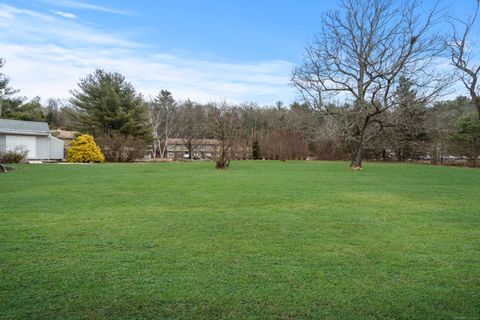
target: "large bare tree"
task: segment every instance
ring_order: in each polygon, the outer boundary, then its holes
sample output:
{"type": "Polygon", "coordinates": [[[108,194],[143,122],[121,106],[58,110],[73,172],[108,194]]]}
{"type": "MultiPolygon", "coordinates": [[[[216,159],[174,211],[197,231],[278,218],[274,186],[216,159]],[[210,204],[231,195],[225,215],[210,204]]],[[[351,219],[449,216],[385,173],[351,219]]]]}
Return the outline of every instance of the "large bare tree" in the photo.
{"type": "Polygon", "coordinates": [[[420,8],[421,3],[414,0],[397,1],[393,0],[343,0],[338,9],[327,13],[322,18],[321,29],[313,42],[306,50],[303,64],[293,69],[292,82],[309,105],[320,110],[338,120],[336,125],[342,125],[345,138],[350,150],[352,168],[362,168],[362,146],[375,135],[368,134],[370,127],[379,122],[379,115],[394,106],[394,93],[401,76],[407,78],[414,83],[417,96],[427,101],[433,99],[443,88],[445,84],[431,65],[432,61],[444,51],[443,39],[431,30],[437,21],[438,13],[436,7],[422,15],[420,8]],[[343,100],[347,107],[338,112],[338,108],[329,108],[329,102],[343,100]]]}
{"type": "Polygon", "coordinates": [[[475,41],[474,36],[477,36],[480,30],[478,27],[478,17],[480,6],[480,1],[477,0],[475,8],[472,15],[467,20],[456,19],[456,23],[452,23],[453,29],[453,35],[450,41],[451,57],[452,64],[457,70],[460,79],[468,91],[473,103],[477,110],[479,119],[480,119],[480,85],[479,81],[480,71],[480,58],[477,52],[474,51],[479,49],[474,43],[475,41]],[[459,23],[461,27],[457,27],[459,23]]]}

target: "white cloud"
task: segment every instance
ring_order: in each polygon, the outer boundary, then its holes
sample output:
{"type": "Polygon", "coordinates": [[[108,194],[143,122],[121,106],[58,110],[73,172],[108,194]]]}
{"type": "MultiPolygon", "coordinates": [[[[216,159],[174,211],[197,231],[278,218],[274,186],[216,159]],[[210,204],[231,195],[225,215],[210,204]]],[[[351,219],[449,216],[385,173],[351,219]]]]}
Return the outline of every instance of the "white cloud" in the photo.
{"type": "Polygon", "coordinates": [[[35,18],[40,20],[49,21],[53,21],[53,18],[51,16],[36,12],[36,11],[29,10],[27,9],[23,9],[11,6],[10,5],[0,4],[0,18],[3,19],[13,20],[17,18],[23,18],[26,16],[31,18],[35,18]]]}
{"type": "Polygon", "coordinates": [[[0,4],[0,26],[8,27],[10,32],[0,33],[0,39],[12,43],[36,43],[40,42],[53,43],[60,43],[68,47],[81,46],[107,46],[130,47],[137,47],[142,45],[139,43],[125,39],[117,35],[108,33],[94,29],[92,26],[83,24],[72,19],[60,19],[55,15],[50,15],[0,4]]]}
{"type": "Polygon", "coordinates": [[[114,14],[127,15],[131,15],[132,13],[127,11],[105,6],[101,6],[83,1],[75,0],[40,0],[41,2],[59,7],[74,9],[87,10],[96,11],[114,14]]]}
{"type": "Polygon", "coordinates": [[[68,98],[70,89],[75,89],[79,79],[98,68],[121,72],[145,96],[154,95],[161,89],[168,89],[178,98],[204,101],[219,100],[237,101],[253,100],[263,103],[272,103],[281,98],[290,100],[293,95],[288,85],[288,76],[284,70],[290,70],[290,64],[283,61],[247,64],[231,64],[202,61],[169,56],[144,55],[140,56],[129,50],[117,49],[106,49],[93,52],[89,49],[65,48],[54,45],[15,45],[0,43],[3,48],[8,52],[5,72],[10,75],[12,85],[21,89],[23,94],[30,97],[34,96],[68,98]]]}
{"type": "Polygon", "coordinates": [[[21,94],[30,97],[34,96],[68,98],[70,90],[75,89],[79,79],[98,68],[120,72],[145,96],[154,95],[161,89],[170,90],[176,98],[202,101],[225,100],[237,102],[254,101],[264,104],[273,104],[276,100],[292,101],[295,95],[293,89],[288,85],[291,64],[285,61],[272,61],[245,63],[225,63],[212,60],[187,58],[163,52],[156,52],[147,46],[128,39],[118,34],[110,34],[72,19],[63,19],[55,15],[45,15],[10,7],[7,13],[0,16],[0,25],[8,24],[12,32],[0,34],[0,45],[2,49],[2,56],[8,60],[4,72],[10,76],[12,86],[21,89],[21,94]]]}
{"type": "Polygon", "coordinates": [[[61,11],[55,10],[53,11],[51,11],[55,14],[62,17],[70,19],[75,19],[78,17],[75,14],[61,11]]]}

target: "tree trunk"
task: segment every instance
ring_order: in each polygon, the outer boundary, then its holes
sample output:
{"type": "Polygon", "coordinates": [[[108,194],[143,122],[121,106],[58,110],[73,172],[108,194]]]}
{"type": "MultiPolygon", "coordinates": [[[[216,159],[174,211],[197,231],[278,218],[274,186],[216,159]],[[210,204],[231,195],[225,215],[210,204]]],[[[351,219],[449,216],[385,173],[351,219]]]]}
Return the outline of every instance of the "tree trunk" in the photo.
{"type": "Polygon", "coordinates": [[[156,143],[155,141],[152,145],[153,149],[153,159],[157,158],[156,157],[156,143]]]}
{"type": "Polygon", "coordinates": [[[223,140],[222,143],[220,154],[216,161],[216,169],[227,169],[229,166],[229,162],[230,162],[228,157],[229,147],[227,147],[225,146],[223,140]]]}
{"type": "Polygon", "coordinates": [[[188,152],[189,154],[188,159],[192,160],[190,159],[192,159],[192,143],[189,142],[187,145],[188,152]]]}
{"type": "Polygon", "coordinates": [[[475,97],[473,100],[474,104],[476,107],[478,113],[478,117],[480,121],[480,97],[475,97]]]}
{"type": "MultiPolygon", "coordinates": [[[[355,170],[362,170],[362,151],[364,135],[364,130],[357,130],[355,140],[354,138],[353,144],[351,150],[351,161],[350,168],[354,169],[355,170]]],[[[366,125],[363,126],[366,127],[366,125]]]]}
{"type": "Polygon", "coordinates": [[[216,169],[226,169],[227,167],[227,163],[223,160],[217,160],[216,163],[216,169]]]}
{"type": "Polygon", "coordinates": [[[381,154],[382,161],[386,162],[387,160],[388,162],[387,156],[386,149],[382,149],[382,156],[381,154]]]}
{"type": "Polygon", "coordinates": [[[160,157],[162,160],[165,156],[166,151],[165,153],[165,151],[167,147],[166,142],[164,144],[162,148],[162,146],[160,140],[158,143],[158,149],[160,153],[160,157]]]}
{"type": "Polygon", "coordinates": [[[222,153],[221,157],[216,161],[216,169],[227,169],[229,165],[229,161],[227,161],[225,155],[222,153]]]}
{"type": "Polygon", "coordinates": [[[350,169],[351,168],[357,170],[361,170],[362,168],[362,146],[361,144],[357,142],[352,148],[350,169]]]}

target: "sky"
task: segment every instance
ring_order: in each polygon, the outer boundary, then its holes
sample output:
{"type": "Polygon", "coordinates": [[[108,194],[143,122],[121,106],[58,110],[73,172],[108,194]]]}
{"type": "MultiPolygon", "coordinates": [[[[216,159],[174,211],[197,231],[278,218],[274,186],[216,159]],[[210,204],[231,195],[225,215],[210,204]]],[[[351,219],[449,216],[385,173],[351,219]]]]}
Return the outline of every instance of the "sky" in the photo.
{"type": "MultiPolygon", "coordinates": [[[[98,68],[122,73],[135,88],[147,98],[154,96],[162,89],[170,90],[175,98],[199,101],[257,102],[261,105],[273,105],[277,100],[288,104],[299,98],[294,88],[290,86],[290,75],[293,67],[301,62],[305,48],[319,29],[321,13],[336,8],[339,0],[160,0],[156,1],[70,0],[30,0],[0,1],[0,56],[8,61],[2,71],[9,76],[11,86],[21,90],[20,94],[28,98],[39,96],[43,99],[52,98],[69,99],[71,90],[76,89],[79,80],[98,68]]],[[[452,13],[465,14],[472,6],[473,0],[445,1],[440,4],[452,13]]],[[[434,1],[424,1],[427,7],[434,1]]]]}

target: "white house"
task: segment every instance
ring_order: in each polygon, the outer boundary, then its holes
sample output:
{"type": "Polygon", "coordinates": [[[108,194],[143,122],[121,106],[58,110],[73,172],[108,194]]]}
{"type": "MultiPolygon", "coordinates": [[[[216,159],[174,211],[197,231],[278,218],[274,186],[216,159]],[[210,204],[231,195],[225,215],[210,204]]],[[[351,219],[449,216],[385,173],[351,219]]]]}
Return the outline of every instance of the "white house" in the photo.
{"type": "Polygon", "coordinates": [[[27,160],[63,160],[64,156],[64,142],[61,140],[52,136],[47,123],[45,122],[25,121],[4,119],[0,119],[0,152],[6,152],[21,149],[28,151],[27,156],[27,160]]]}

